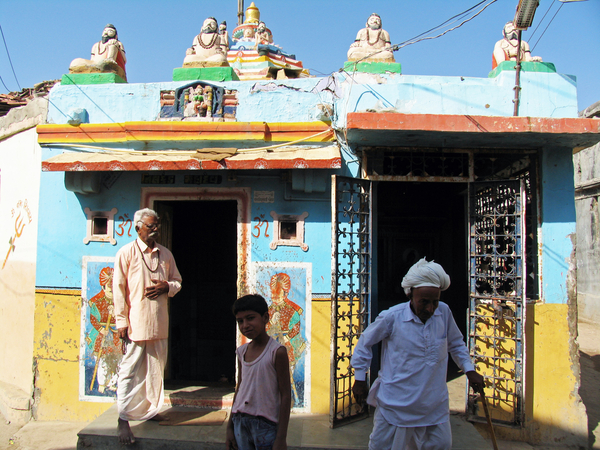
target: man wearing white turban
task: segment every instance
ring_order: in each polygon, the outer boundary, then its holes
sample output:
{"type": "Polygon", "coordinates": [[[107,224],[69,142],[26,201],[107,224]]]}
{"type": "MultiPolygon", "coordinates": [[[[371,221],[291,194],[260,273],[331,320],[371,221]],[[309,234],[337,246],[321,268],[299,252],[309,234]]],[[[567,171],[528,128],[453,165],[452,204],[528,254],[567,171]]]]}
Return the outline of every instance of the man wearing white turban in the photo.
{"type": "Polygon", "coordinates": [[[448,352],[465,373],[474,389],[484,385],[484,379],[475,370],[462,336],[447,305],[440,301],[440,294],[450,286],[450,278],[439,264],[424,258],[412,266],[402,281],[402,285],[409,300],[380,313],[374,322],[362,333],[351,360],[355,373],[354,395],[358,403],[365,402],[376,407],[373,429],[369,444],[369,450],[449,450],[453,446],[449,418],[449,405],[446,379],[448,352]],[[370,391],[365,380],[371,363],[373,346],[382,341],[381,369],[370,391]]]}

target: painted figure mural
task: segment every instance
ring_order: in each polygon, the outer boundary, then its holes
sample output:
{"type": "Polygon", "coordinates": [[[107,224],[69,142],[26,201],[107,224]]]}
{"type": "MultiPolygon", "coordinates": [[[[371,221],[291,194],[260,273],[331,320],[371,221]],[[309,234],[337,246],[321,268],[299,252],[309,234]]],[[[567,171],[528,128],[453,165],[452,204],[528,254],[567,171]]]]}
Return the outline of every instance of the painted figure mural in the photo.
{"type": "Polygon", "coordinates": [[[347,56],[349,61],[384,62],[395,62],[390,39],[389,33],[382,28],[382,21],[378,14],[373,13],[368,19],[365,28],[359,31],[354,42],[350,46],[347,56]]]}
{"type": "Polygon", "coordinates": [[[71,62],[69,69],[70,73],[115,73],[126,81],[127,79],[125,67],[126,63],[126,57],[123,44],[119,41],[117,31],[114,25],[108,23],[104,29],[100,41],[93,45],[90,60],[81,58],[77,58],[71,62]]]}
{"type": "MultiPolygon", "coordinates": [[[[518,43],[518,31],[511,21],[505,24],[502,32],[504,37],[494,45],[492,69],[495,69],[501,62],[511,60],[516,62],[518,43]]],[[[542,62],[542,57],[532,57],[528,43],[524,41],[521,41],[521,46],[520,61],[542,62]]]]}
{"type": "Polygon", "coordinates": [[[104,266],[99,270],[98,280],[100,287],[100,291],[90,299],[87,318],[89,320],[85,336],[86,347],[85,382],[85,393],[92,393],[96,391],[102,395],[114,396],[116,392],[116,377],[118,365],[121,359],[120,349],[121,345],[117,332],[114,311],[112,283],[113,279],[113,267],[104,266]]]}
{"type": "Polygon", "coordinates": [[[289,275],[285,273],[277,273],[271,277],[270,284],[272,302],[269,308],[270,322],[267,327],[267,333],[287,348],[292,382],[292,393],[295,405],[301,404],[301,400],[298,391],[298,383],[294,376],[295,368],[301,357],[306,349],[306,341],[301,332],[301,323],[303,319],[303,310],[300,306],[289,299],[288,295],[291,289],[291,279],[289,275]]]}

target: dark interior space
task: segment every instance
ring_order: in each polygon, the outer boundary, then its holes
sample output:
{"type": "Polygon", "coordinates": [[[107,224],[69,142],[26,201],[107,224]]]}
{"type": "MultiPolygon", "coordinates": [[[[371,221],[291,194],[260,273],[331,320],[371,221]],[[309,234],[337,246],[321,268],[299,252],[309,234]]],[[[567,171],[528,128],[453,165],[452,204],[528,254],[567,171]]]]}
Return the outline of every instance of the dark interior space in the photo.
{"type": "MultiPolygon", "coordinates": [[[[460,330],[466,337],[467,314],[469,293],[468,286],[467,232],[468,230],[466,208],[467,185],[463,183],[437,183],[379,182],[377,186],[377,266],[378,290],[377,311],[373,311],[374,315],[399,303],[408,301],[401,286],[402,279],[413,264],[425,256],[428,261],[434,260],[442,265],[451,278],[451,284],[448,290],[442,293],[441,300],[449,305],[460,330]]],[[[457,368],[450,357],[448,379],[456,377],[457,368]]]]}
{"type": "Polygon", "coordinates": [[[171,235],[170,245],[183,280],[182,289],[170,302],[170,324],[169,357],[166,372],[167,387],[173,388],[183,385],[203,385],[226,380],[233,382],[235,377],[236,325],[230,309],[237,296],[237,203],[233,201],[170,201],[157,203],[156,209],[160,216],[164,234],[171,235]]]}

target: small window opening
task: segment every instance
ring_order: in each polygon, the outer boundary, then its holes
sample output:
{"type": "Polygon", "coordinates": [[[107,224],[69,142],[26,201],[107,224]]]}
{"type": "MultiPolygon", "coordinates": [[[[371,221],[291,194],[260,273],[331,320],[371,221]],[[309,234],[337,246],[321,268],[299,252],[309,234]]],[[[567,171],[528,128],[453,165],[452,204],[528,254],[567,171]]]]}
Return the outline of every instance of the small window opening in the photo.
{"type": "Polygon", "coordinates": [[[280,230],[280,238],[285,240],[286,239],[295,239],[297,235],[296,231],[297,229],[297,222],[293,221],[295,222],[281,222],[280,225],[281,229],[280,230]]]}
{"type": "Polygon", "coordinates": [[[94,217],[93,220],[93,230],[92,234],[95,235],[107,235],[108,233],[108,218],[106,217],[94,217]]]}

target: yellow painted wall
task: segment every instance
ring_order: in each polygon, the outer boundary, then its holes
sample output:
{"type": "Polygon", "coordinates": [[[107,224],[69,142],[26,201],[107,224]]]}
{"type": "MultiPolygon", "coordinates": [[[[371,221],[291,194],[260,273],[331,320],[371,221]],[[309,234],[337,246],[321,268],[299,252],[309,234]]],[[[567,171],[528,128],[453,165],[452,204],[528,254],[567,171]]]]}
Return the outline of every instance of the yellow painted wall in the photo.
{"type": "Polygon", "coordinates": [[[34,418],[38,420],[89,421],[97,417],[109,408],[113,403],[101,403],[79,401],[79,347],[80,339],[81,295],[75,291],[58,293],[46,293],[37,291],[35,297],[34,354],[35,373],[35,396],[34,418]]]}
{"type": "MultiPolygon", "coordinates": [[[[578,357],[572,345],[575,334],[570,326],[568,305],[553,304],[528,305],[526,331],[526,349],[525,426],[519,430],[498,426],[494,428],[498,439],[524,440],[533,444],[538,443],[557,445],[580,445],[585,448],[587,440],[587,418],[585,408],[578,394],[579,384],[579,368],[578,357]]],[[[477,425],[482,433],[487,433],[487,426],[477,425]]]]}
{"type": "Polygon", "coordinates": [[[331,331],[331,304],[329,299],[325,300],[312,301],[311,348],[311,412],[318,414],[329,414],[330,408],[330,361],[331,331]]]}

